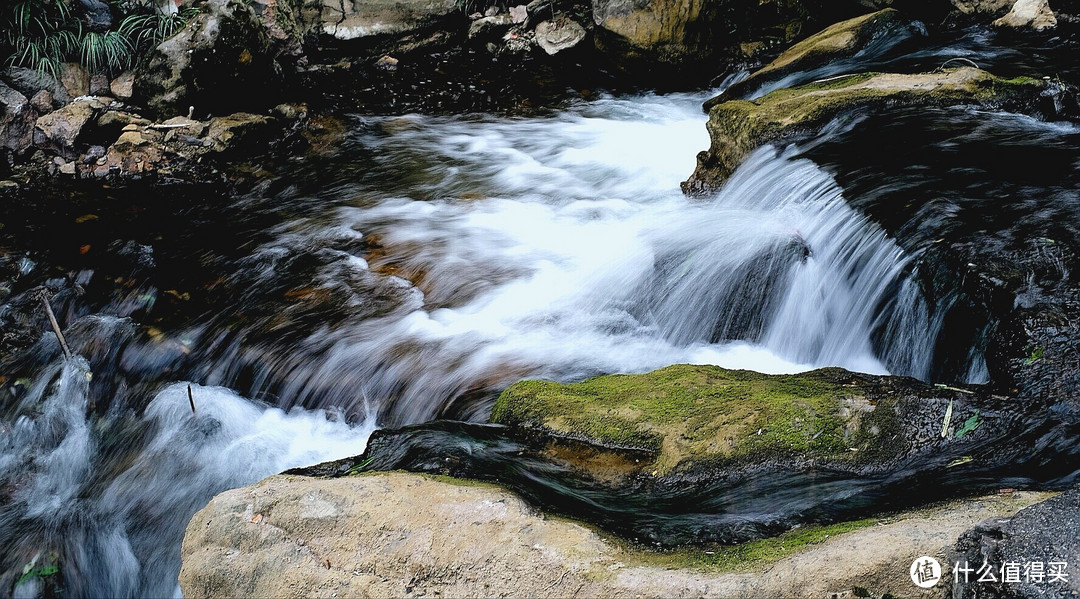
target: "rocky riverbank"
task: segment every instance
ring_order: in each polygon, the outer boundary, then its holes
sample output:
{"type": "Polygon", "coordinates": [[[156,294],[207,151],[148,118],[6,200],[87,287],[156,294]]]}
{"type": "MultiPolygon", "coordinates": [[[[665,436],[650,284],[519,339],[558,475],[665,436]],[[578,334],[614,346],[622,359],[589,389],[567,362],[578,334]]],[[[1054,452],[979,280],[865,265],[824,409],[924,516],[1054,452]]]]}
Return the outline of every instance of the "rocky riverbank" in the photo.
{"type": "MultiPolygon", "coordinates": [[[[1017,186],[986,192],[1004,221],[1018,213],[1024,228],[974,218],[976,211],[933,184],[897,200],[874,183],[916,180],[930,168],[918,162],[902,176],[877,177],[871,151],[836,151],[875,118],[943,115],[941,130],[970,131],[957,114],[1029,119],[1066,147],[1077,111],[1074,66],[1048,75],[1003,50],[974,65],[919,56],[919,48],[967,27],[999,41],[1075,44],[1076,6],[1034,2],[762,2],[740,8],[703,3],[537,2],[483,6],[466,3],[206,0],[190,23],[138,69],[105,81],[70,64],[58,79],[11,67],[0,75],[3,219],[41,210],[68,232],[114,215],[124,225],[68,240],[62,251],[43,252],[32,228],[2,231],[0,298],[2,392],[23,423],[42,408],[23,404],[31,374],[62,351],[46,331],[38,289],[47,288],[76,353],[85,354],[93,372],[82,411],[112,444],[146,404],[113,405],[131,387],[145,394],[171,377],[219,378],[271,403],[288,390],[283,408],[304,405],[305,393],[339,391],[355,379],[274,379],[295,365],[243,337],[253,331],[287,347],[331,319],[388,317],[406,293],[419,294],[414,310],[436,310],[453,304],[422,285],[432,272],[385,258],[394,245],[367,231],[368,221],[336,228],[311,254],[290,255],[293,241],[254,235],[229,245],[213,202],[243,196],[230,210],[272,205],[249,226],[310,227],[269,217],[294,182],[279,174],[342,144],[348,127],[337,112],[377,113],[494,111],[523,116],[606,90],[708,86],[748,66],[766,65],[705,104],[711,143],[684,189],[707,200],[761,146],[817,160],[842,188],[846,201],[914,258],[905,267],[944,332],[932,341],[931,383],[830,369],[780,376],[681,364],[645,374],[603,376],[570,385],[529,379],[501,389],[519,368],[510,358],[489,378],[458,380],[440,415],[475,422],[440,421],[375,432],[364,455],[315,466],[221,495],[189,523],[180,582],[187,596],[320,594],[842,596],[910,596],[907,568],[918,554],[973,562],[1066,557],[1076,549],[1075,490],[1043,502],[1042,491],[1067,489],[1079,467],[1076,269],[1080,240],[1072,174],[1054,179],[1072,154],[1050,154],[1030,173],[1016,173],[1017,186]],[[223,268],[224,257],[270,270],[295,268],[301,277],[260,286],[223,268]],[[103,306],[127,321],[105,340],[91,315],[103,306]],[[330,275],[311,266],[329,253],[344,259],[330,275]],[[170,256],[160,250],[164,238],[197,246],[170,256]],[[266,303],[211,300],[247,294],[274,295],[266,303]],[[866,562],[823,577],[826,564],[866,562]]],[[[1076,587],[942,585],[925,596],[1072,594],[1076,587]]],[[[38,555],[26,548],[7,568],[26,567],[19,593],[52,593],[38,555]]],[[[287,209],[329,219],[374,200],[357,192],[340,205],[316,199],[287,209]]],[[[229,424],[218,417],[199,417],[189,394],[188,431],[198,444],[229,424]]],[[[819,250],[788,229],[781,253],[803,264],[819,250]]],[[[438,350],[426,348],[395,367],[418,368],[438,350]]],[[[327,163],[336,169],[369,168],[359,156],[327,163]]],[[[455,283],[437,291],[455,299],[477,292],[455,283]]],[[[370,135],[422,126],[404,119],[370,135]]],[[[880,322],[872,332],[875,345],[892,340],[880,322]]],[[[990,148],[1016,158],[1011,139],[990,148]]],[[[19,497],[21,479],[2,490],[19,497]]]]}

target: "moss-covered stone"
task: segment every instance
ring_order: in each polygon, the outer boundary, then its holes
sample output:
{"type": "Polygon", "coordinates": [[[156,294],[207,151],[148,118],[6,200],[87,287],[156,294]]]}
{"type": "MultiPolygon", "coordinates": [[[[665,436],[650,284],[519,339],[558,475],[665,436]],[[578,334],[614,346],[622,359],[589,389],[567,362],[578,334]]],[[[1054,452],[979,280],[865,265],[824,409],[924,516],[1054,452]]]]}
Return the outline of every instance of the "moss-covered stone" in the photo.
{"type": "Polygon", "coordinates": [[[654,458],[642,467],[660,474],[705,463],[800,458],[851,464],[867,456],[885,460],[904,446],[895,443],[900,427],[897,421],[898,400],[906,394],[890,395],[878,380],[836,369],[825,369],[797,375],[770,375],[703,365],[675,365],[645,374],[600,376],[574,385],[535,380],[519,382],[505,390],[497,400],[490,419],[494,422],[613,448],[643,450],[654,458]]]}
{"type": "Polygon", "coordinates": [[[870,110],[888,106],[944,106],[970,104],[994,107],[1021,107],[1032,102],[1045,87],[1045,82],[1030,78],[1003,79],[976,68],[965,67],[921,74],[867,73],[833,78],[793,88],[780,89],[753,101],[733,100],[711,107],[707,127],[712,141],[709,150],[698,155],[697,167],[690,179],[682,184],[684,192],[691,194],[709,193],[725,182],[753,149],[769,143],[788,143],[802,136],[816,131],[831,120],[845,113],[870,110]]]}
{"type": "Polygon", "coordinates": [[[881,52],[910,37],[917,26],[892,7],[836,23],[794,45],[771,62],[742,81],[732,85],[720,95],[707,101],[704,106],[706,110],[720,103],[734,99],[745,98],[749,92],[756,90],[768,82],[774,82],[790,74],[798,72],[810,72],[828,63],[866,52],[874,53],[873,48],[881,52]]]}

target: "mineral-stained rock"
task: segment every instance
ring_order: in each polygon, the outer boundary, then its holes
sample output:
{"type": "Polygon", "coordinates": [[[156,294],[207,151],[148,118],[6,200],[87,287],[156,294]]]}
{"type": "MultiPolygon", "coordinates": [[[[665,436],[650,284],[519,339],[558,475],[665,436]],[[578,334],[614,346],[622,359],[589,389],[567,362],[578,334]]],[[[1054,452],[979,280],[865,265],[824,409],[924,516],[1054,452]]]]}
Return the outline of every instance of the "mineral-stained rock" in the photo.
{"type": "Polygon", "coordinates": [[[70,96],[76,98],[90,94],[90,75],[81,64],[74,62],[63,63],[60,73],[60,81],[70,96]]]}
{"type": "Polygon", "coordinates": [[[514,21],[509,14],[504,13],[493,16],[481,18],[471,23],[468,32],[468,39],[480,42],[487,42],[500,38],[508,29],[514,25],[514,21]]]}
{"type": "Polygon", "coordinates": [[[685,193],[704,194],[717,189],[734,171],[751,151],[763,145],[788,143],[800,135],[811,133],[839,115],[855,110],[864,111],[885,105],[928,106],[970,104],[1027,109],[1046,87],[1045,82],[1031,78],[1001,79],[979,69],[965,67],[921,74],[868,73],[837,78],[789,89],[781,89],[752,101],[736,100],[720,103],[710,109],[707,127],[711,138],[710,150],[698,154],[696,170],[689,180],[681,184],[685,193]]]}

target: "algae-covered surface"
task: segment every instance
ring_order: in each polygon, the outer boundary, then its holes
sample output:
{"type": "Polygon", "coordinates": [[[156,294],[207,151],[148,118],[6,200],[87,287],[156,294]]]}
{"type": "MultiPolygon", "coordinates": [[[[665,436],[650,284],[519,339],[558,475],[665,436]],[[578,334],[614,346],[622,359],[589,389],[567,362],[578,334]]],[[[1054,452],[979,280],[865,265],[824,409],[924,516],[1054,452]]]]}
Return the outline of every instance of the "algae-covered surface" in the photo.
{"type": "Polygon", "coordinates": [[[606,446],[648,450],[655,455],[654,469],[658,472],[668,472],[683,463],[730,458],[801,455],[850,461],[863,449],[893,428],[888,423],[892,401],[868,401],[863,388],[852,379],[846,380],[836,368],[795,375],[770,375],[703,365],[674,365],[646,374],[601,376],[570,385],[536,380],[518,382],[502,393],[492,411],[492,422],[545,430],[558,436],[580,439],[606,446]]]}

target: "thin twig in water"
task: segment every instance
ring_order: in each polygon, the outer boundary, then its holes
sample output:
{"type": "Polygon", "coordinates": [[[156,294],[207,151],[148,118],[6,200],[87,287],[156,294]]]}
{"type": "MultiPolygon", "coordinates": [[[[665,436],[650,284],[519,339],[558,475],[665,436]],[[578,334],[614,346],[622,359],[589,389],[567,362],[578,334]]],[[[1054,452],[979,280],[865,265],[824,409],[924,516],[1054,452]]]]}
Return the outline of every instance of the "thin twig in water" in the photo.
{"type": "Polygon", "coordinates": [[[42,290],[39,295],[54,333],[60,345],[64,355],[67,360],[71,360],[71,353],[54,314],[51,308],[46,290],[42,290]]]}
{"type": "Polygon", "coordinates": [[[193,399],[193,394],[191,384],[187,384],[187,391],[190,405],[192,413],[195,414],[196,411],[195,406],[193,399]]]}
{"type": "Polygon", "coordinates": [[[946,60],[938,69],[938,71],[944,70],[946,66],[951,62],[956,61],[962,61],[967,63],[977,69],[980,68],[975,62],[967,58],[961,57],[956,57],[946,60]]]}

